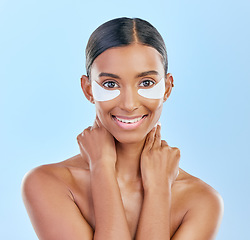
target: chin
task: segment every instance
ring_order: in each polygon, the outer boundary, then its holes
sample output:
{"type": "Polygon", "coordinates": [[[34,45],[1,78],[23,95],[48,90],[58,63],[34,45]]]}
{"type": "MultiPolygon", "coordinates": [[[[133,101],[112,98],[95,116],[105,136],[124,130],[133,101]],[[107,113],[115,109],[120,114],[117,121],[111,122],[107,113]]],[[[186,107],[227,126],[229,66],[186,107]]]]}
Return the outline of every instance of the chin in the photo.
{"type": "Polygon", "coordinates": [[[146,133],[142,135],[140,134],[138,134],[134,132],[134,134],[124,134],[120,135],[118,134],[114,134],[114,135],[111,133],[118,142],[124,144],[133,144],[138,143],[144,141],[147,135],[146,133]]]}

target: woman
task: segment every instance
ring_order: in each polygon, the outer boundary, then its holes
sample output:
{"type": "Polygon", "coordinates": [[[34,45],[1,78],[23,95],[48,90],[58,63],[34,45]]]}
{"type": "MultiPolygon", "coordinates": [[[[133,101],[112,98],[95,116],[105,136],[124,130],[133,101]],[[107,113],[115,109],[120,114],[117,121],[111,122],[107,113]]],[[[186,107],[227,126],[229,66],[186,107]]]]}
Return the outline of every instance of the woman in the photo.
{"type": "Polygon", "coordinates": [[[81,87],[87,99],[96,106],[96,118],[93,126],[86,129],[76,137],[81,153],[60,163],[44,165],[34,169],[25,176],[22,189],[24,202],[34,228],[39,238],[44,240],[57,239],[63,240],[70,239],[78,240],[93,239],[125,239],[139,239],[206,240],[215,239],[223,214],[223,203],[219,194],[210,186],[179,168],[180,152],[178,148],[170,147],[167,142],[161,139],[159,119],[162,111],[163,104],[170,96],[173,85],[173,76],[167,72],[168,66],[167,55],[164,41],[156,29],[149,23],[141,19],[119,18],[105,23],[95,30],[89,40],[86,50],[86,68],[87,74],[81,77],[81,87]]]}

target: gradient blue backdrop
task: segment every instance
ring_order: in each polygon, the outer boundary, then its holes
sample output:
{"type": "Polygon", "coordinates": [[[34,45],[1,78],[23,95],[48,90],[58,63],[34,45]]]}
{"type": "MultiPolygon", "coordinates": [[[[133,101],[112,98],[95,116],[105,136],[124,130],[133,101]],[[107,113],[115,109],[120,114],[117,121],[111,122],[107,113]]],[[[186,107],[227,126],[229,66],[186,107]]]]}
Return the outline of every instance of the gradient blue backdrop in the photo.
{"type": "Polygon", "coordinates": [[[166,42],[169,58],[169,71],[174,75],[175,85],[169,100],[165,104],[165,108],[161,118],[163,138],[172,146],[180,147],[182,155],[180,164],[183,169],[205,181],[219,191],[225,201],[225,214],[217,239],[223,240],[236,239],[247,239],[249,235],[250,194],[248,173],[249,169],[250,99],[249,95],[250,85],[250,46],[249,26],[250,22],[250,2],[246,0],[174,1],[167,0],[141,1],[130,0],[124,1],[70,1],[0,0],[0,82],[0,104],[1,110],[0,127],[1,167],[0,182],[1,186],[0,209],[0,239],[11,239],[30,240],[37,239],[22,202],[20,189],[23,176],[29,170],[39,165],[61,161],[79,153],[76,136],[94,121],[94,106],[85,99],[80,87],[80,76],[85,73],[84,64],[84,51],[88,38],[93,30],[107,20],[121,16],[138,17],[148,20],[159,30],[166,42]]]}

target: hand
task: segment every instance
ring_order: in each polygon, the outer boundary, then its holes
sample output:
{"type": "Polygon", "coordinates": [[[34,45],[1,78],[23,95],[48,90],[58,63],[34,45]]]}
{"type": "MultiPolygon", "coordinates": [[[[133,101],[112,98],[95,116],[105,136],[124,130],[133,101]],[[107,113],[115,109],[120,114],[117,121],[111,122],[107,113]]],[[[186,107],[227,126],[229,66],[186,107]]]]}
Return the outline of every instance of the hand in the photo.
{"type": "Polygon", "coordinates": [[[98,164],[104,164],[113,165],[115,168],[116,158],[116,153],[114,137],[110,134],[102,124],[99,119],[97,115],[94,123],[93,127],[89,127],[85,129],[82,133],[77,136],[77,141],[79,145],[81,155],[83,156],[86,155],[87,157],[90,169],[91,169],[98,164]]]}
{"type": "Polygon", "coordinates": [[[160,128],[161,129],[160,125],[158,125],[155,127],[148,133],[143,150],[141,156],[141,171],[142,179],[144,190],[148,190],[148,189],[157,187],[157,188],[161,187],[165,188],[167,184],[172,185],[178,175],[180,155],[180,151],[178,148],[169,146],[165,140],[161,140],[160,128]]]}

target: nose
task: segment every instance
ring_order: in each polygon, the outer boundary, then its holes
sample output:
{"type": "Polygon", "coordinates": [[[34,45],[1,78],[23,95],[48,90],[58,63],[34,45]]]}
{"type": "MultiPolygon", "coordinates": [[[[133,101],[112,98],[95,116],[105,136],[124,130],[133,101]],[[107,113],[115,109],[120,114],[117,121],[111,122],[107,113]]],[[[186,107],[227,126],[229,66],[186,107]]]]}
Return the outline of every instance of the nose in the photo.
{"type": "Polygon", "coordinates": [[[132,88],[128,88],[124,89],[125,90],[121,92],[120,108],[125,111],[128,112],[132,112],[137,109],[139,108],[140,104],[139,97],[137,91],[137,89],[130,87],[132,88]]]}

